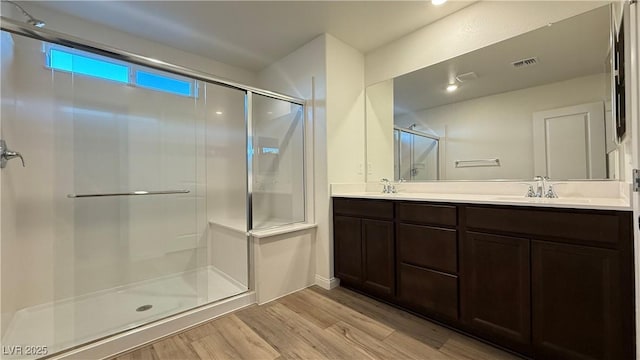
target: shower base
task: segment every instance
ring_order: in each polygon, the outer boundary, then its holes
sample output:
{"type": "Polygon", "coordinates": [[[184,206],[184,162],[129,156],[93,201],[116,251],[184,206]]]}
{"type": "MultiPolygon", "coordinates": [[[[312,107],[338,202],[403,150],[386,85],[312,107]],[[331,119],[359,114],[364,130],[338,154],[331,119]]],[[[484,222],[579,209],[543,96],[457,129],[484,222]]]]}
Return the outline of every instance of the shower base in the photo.
{"type": "MultiPolygon", "coordinates": [[[[51,303],[37,305],[17,311],[13,317],[2,340],[3,349],[9,349],[13,346],[46,346],[48,354],[50,354],[100,338],[187,310],[194,307],[227,298],[248,291],[247,287],[235,281],[213,267],[210,267],[128,285],[51,303]]],[[[3,358],[34,358],[26,356],[8,356],[5,351],[3,358]]]]}

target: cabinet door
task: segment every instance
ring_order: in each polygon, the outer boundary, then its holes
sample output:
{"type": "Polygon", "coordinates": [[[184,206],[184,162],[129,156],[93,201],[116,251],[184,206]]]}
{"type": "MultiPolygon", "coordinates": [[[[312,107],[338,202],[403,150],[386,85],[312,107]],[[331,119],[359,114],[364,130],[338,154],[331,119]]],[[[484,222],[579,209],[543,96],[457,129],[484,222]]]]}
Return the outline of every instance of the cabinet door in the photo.
{"type": "Polygon", "coordinates": [[[361,220],[357,218],[341,216],[334,216],[334,247],[335,253],[334,257],[335,265],[335,276],[348,285],[360,285],[362,281],[362,239],[361,220]]]}
{"type": "Polygon", "coordinates": [[[589,247],[532,241],[532,263],[533,341],[535,358],[572,359],[618,359],[629,358],[623,352],[622,336],[621,301],[620,290],[622,286],[620,276],[618,253],[614,251],[589,247]]]}
{"type": "Polygon", "coordinates": [[[362,219],[363,263],[364,270],[363,277],[363,284],[365,288],[373,293],[385,296],[392,296],[394,293],[394,249],[393,222],[385,221],[362,219]]]}
{"type": "Polygon", "coordinates": [[[480,334],[489,339],[524,353],[530,352],[530,285],[529,240],[525,239],[468,232],[463,241],[463,252],[461,260],[461,307],[463,321],[480,334]]]}

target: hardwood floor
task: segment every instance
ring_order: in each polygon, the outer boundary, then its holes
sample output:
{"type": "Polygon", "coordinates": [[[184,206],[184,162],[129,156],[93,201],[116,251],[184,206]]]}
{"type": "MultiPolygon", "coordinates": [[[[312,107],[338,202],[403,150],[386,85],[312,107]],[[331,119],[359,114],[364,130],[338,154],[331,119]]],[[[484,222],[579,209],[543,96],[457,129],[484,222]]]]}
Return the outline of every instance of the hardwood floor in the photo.
{"type": "Polygon", "coordinates": [[[115,360],[229,359],[411,359],[480,359],[484,360],[513,359],[517,357],[403,311],[342,288],[329,291],[318,287],[311,287],[261,306],[254,305],[224,316],[192,329],[119,356],[115,360]]]}

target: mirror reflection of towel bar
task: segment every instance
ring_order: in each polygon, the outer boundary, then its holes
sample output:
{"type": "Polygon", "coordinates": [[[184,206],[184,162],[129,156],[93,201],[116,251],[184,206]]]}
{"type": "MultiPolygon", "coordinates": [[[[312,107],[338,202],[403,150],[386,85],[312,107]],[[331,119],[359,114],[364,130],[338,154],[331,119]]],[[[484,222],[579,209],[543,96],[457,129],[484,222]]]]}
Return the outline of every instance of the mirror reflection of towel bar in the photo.
{"type": "Polygon", "coordinates": [[[141,191],[124,192],[112,193],[105,193],[83,194],[68,194],[66,198],[76,198],[99,197],[125,196],[132,196],[155,195],[180,194],[190,193],[190,190],[177,190],[155,191],[146,191],[141,190],[141,191]]]}
{"type": "Polygon", "coordinates": [[[468,167],[481,167],[500,166],[500,161],[497,157],[493,159],[484,159],[462,160],[456,160],[455,163],[455,167],[457,168],[468,167]]]}

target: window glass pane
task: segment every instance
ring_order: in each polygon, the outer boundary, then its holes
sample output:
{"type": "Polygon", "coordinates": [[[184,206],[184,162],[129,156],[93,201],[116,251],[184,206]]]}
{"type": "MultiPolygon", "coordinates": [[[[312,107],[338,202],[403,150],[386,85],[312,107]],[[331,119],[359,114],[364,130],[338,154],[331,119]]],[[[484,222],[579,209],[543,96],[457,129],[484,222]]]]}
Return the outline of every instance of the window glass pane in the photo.
{"type": "Polygon", "coordinates": [[[129,70],[127,66],[117,64],[84,56],[79,54],[75,54],[55,49],[50,49],[50,67],[57,70],[71,71],[71,72],[125,83],[129,83],[129,70]]]}
{"type": "Polygon", "coordinates": [[[180,80],[173,78],[143,71],[136,71],[136,83],[138,86],[185,96],[189,96],[193,95],[192,88],[192,82],[180,80]]]}

